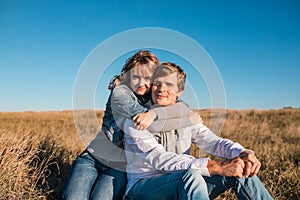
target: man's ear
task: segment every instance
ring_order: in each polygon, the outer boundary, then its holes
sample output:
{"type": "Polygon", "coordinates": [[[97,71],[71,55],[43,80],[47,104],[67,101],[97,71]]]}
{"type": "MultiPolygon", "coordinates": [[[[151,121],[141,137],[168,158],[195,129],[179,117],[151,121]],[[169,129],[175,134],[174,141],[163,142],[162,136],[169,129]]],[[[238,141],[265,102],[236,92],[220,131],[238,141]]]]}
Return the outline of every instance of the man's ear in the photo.
{"type": "Polygon", "coordinates": [[[183,91],[184,90],[179,91],[177,94],[177,98],[178,98],[182,95],[183,91]]]}

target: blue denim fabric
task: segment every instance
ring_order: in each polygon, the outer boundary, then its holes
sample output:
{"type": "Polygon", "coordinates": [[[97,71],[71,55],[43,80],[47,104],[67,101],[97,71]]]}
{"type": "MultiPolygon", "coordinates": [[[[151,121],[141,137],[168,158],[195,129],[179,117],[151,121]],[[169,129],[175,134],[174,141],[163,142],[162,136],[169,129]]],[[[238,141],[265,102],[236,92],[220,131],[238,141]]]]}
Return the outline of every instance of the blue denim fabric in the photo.
{"type": "Polygon", "coordinates": [[[75,200],[94,199],[110,200],[115,199],[122,199],[125,191],[126,185],[126,173],[121,171],[116,170],[108,167],[96,160],[85,151],[83,154],[77,157],[72,166],[69,176],[65,185],[62,198],[65,199],[75,200]]]}
{"type": "Polygon", "coordinates": [[[117,125],[112,113],[111,102],[111,100],[112,92],[111,92],[107,101],[106,106],[106,107],[102,121],[102,129],[110,141],[111,141],[116,145],[121,148],[124,148],[124,133],[117,125]]]}
{"type": "Polygon", "coordinates": [[[206,182],[210,197],[210,199],[213,199],[227,190],[227,189],[232,188],[236,195],[237,195],[238,199],[253,200],[268,200],[273,199],[269,192],[267,191],[265,187],[257,176],[252,177],[248,178],[241,178],[241,179],[234,177],[226,177],[218,175],[213,175],[215,176],[208,177],[204,177],[204,178],[206,182]]]}
{"type": "Polygon", "coordinates": [[[117,114],[113,115],[112,105],[111,101],[112,101],[113,90],[110,94],[106,104],[106,108],[104,114],[102,122],[102,129],[110,141],[119,147],[124,149],[124,132],[120,129],[115,120],[116,119],[123,119],[119,121],[123,121],[126,116],[130,118],[139,113],[144,112],[147,110],[144,106],[150,101],[150,93],[143,96],[136,97],[132,91],[125,85],[120,85],[113,89],[117,90],[115,97],[118,102],[113,105],[115,110],[119,110],[123,114],[117,114]]]}
{"type": "Polygon", "coordinates": [[[225,177],[217,175],[209,177],[200,175],[200,171],[197,169],[190,169],[188,170],[180,171],[173,173],[153,177],[145,179],[142,179],[135,184],[125,197],[128,200],[139,199],[148,200],[167,199],[174,200],[172,199],[191,200],[202,200],[213,199],[232,187],[238,198],[248,200],[267,200],[272,198],[261,182],[257,177],[239,179],[234,177],[225,177]]]}

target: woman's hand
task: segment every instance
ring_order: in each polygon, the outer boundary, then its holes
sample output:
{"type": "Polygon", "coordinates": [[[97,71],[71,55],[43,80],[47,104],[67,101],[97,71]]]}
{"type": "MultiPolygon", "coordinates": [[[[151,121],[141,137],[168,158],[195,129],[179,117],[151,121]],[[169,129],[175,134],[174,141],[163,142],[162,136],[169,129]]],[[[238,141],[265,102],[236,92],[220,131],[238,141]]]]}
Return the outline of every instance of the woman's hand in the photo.
{"type": "Polygon", "coordinates": [[[134,122],[134,127],[138,130],[144,130],[148,128],[153,122],[157,116],[155,111],[151,110],[148,110],[150,111],[144,113],[140,113],[136,115],[132,118],[134,122]]]}

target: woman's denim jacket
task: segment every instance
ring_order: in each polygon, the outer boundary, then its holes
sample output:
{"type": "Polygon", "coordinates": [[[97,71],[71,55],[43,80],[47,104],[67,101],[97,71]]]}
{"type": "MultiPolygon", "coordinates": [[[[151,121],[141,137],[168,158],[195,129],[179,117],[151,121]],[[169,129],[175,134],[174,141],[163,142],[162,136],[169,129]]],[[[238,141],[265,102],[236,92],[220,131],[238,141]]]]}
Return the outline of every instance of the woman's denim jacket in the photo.
{"type": "Polygon", "coordinates": [[[115,119],[120,121],[125,118],[123,117],[130,118],[139,113],[146,112],[151,104],[150,103],[150,96],[149,94],[139,98],[137,98],[131,90],[127,86],[123,85],[119,85],[114,93],[118,93],[113,95],[113,90],[110,94],[108,100],[106,104],[106,108],[102,122],[102,130],[106,135],[110,141],[111,141],[116,145],[121,148],[123,148],[123,141],[124,133],[117,124],[115,119]],[[113,105],[114,106],[112,109],[112,101],[114,102],[113,105]],[[128,102],[125,105],[124,102],[128,102]]]}

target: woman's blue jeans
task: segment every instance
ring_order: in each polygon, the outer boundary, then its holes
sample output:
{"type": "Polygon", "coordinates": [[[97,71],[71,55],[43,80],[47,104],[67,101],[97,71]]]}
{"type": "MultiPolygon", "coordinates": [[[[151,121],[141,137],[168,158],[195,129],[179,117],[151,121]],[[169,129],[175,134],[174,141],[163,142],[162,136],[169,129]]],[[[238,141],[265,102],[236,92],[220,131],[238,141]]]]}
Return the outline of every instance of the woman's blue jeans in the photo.
{"type": "Polygon", "coordinates": [[[119,171],[108,167],[99,162],[86,152],[77,157],[73,164],[68,178],[63,191],[63,199],[81,200],[88,199],[99,199],[103,200],[122,199],[125,191],[127,179],[126,178],[126,172],[119,171]]]}
{"type": "Polygon", "coordinates": [[[262,199],[264,200],[273,199],[257,176],[239,179],[234,177],[225,177],[217,175],[209,177],[200,175],[200,171],[196,169],[191,169],[182,171],[140,180],[130,190],[124,199],[141,199],[146,200],[169,199],[171,200],[176,199],[202,200],[213,199],[227,190],[231,188],[235,191],[238,199],[253,200],[258,200],[262,199]]]}

